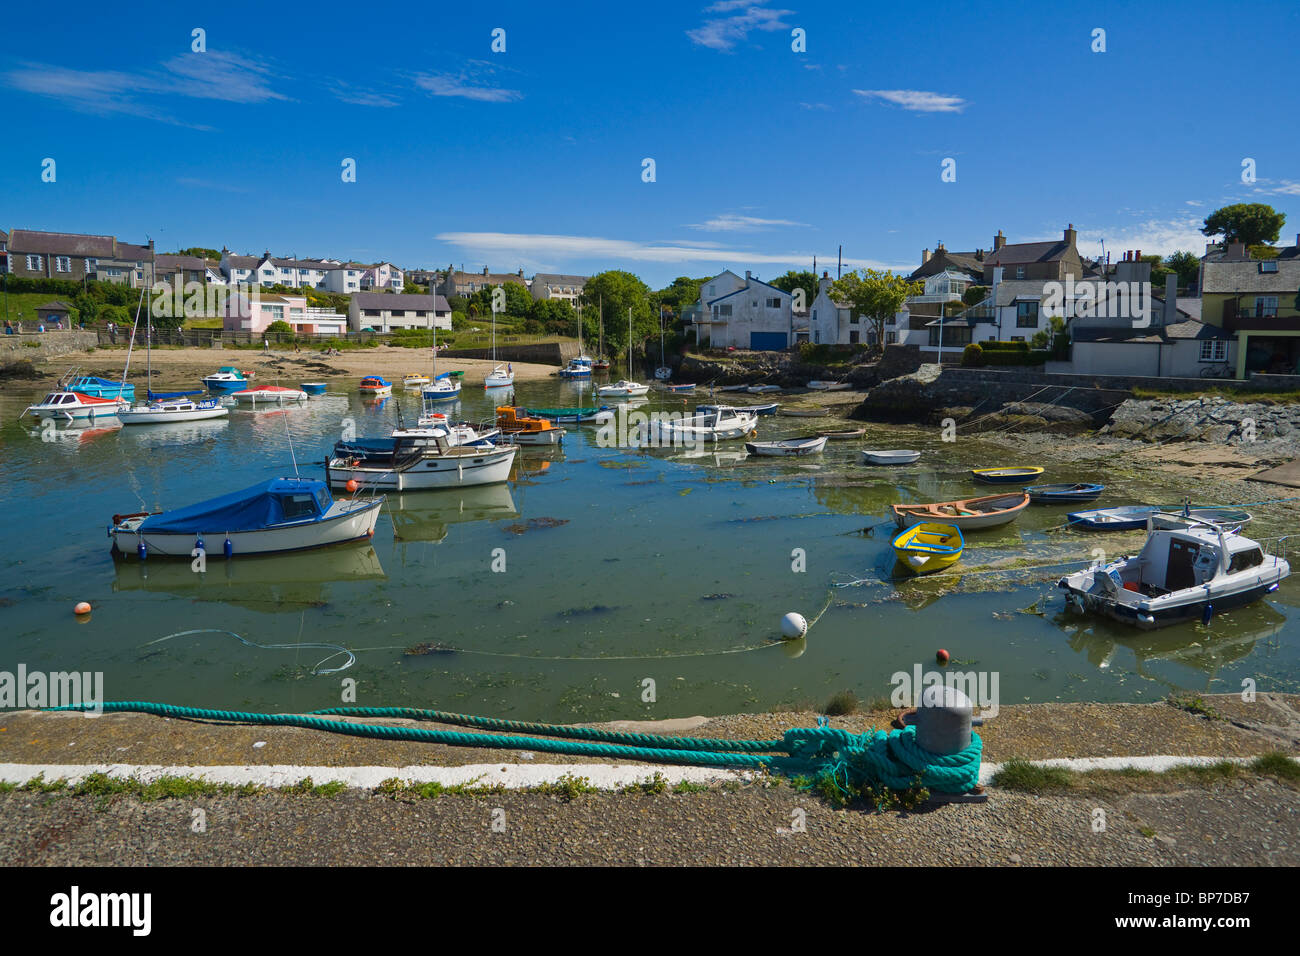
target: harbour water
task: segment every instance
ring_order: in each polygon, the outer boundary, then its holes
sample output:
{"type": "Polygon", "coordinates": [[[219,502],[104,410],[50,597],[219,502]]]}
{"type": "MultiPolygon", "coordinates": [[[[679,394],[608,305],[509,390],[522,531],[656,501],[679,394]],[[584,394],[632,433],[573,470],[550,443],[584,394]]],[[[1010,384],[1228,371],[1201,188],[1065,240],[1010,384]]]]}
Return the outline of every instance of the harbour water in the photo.
{"type": "MultiPolygon", "coordinates": [[[[897,469],[864,468],[856,460],[860,442],[834,442],[812,460],[746,458],[740,441],[694,452],[598,447],[595,426],[570,426],[562,449],[525,449],[507,486],[390,495],[373,543],[279,557],[211,559],[202,574],[182,562],[111,557],[105,530],[112,514],[180,506],[294,471],[322,478],[321,461],[350,418],[358,435],[383,435],[418,412],[418,394],[364,404],[349,378],[299,408],[233,411],[227,419],[173,426],[61,428],[47,436],[17,414],[37,395],[10,391],[0,398],[3,524],[0,528],[0,669],[103,671],[106,698],[286,712],[339,706],[350,680],[359,705],[408,706],[555,721],[638,719],[819,706],[845,688],[867,701],[889,697],[891,674],[931,666],[936,648],[946,648],[960,669],[998,672],[1001,703],[1068,700],[1151,701],[1172,693],[1239,690],[1248,677],[1262,690],[1300,690],[1300,584],[1294,576],[1267,600],[1213,620],[1144,633],[1065,612],[1055,579],[1094,558],[1093,548],[1136,548],[1138,539],[1064,531],[1065,507],[1030,507],[1012,526],[971,534],[958,568],[922,579],[896,578],[885,509],[896,500],[944,500],[993,492],[972,482],[965,469],[1001,460],[993,440],[943,443],[938,433],[869,425],[870,446],[920,448],[922,461],[897,469]],[[778,644],[780,617],[792,610],[815,622],[805,642],[778,644]],[[71,611],[83,599],[95,608],[85,621],[71,611]]],[[[1110,485],[1102,504],[1178,500],[1178,489],[1046,462],[1049,481],[1098,480],[1110,485]]],[[[595,403],[590,388],[556,380],[519,384],[513,400],[534,407],[595,403]]],[[[845,425],[840,420],[765,417],[758,422],[761,438],[789,437],[845,425]]],[[[490,418],[495,400],[471,382],[448,414],[475,422],[490,418]]],[[[1246,533],[1265,538],[1288,530],[1264,509],[1246,533]]],[[[652,399],[640,410],[681,409],[709,397],[652,399]]]]}

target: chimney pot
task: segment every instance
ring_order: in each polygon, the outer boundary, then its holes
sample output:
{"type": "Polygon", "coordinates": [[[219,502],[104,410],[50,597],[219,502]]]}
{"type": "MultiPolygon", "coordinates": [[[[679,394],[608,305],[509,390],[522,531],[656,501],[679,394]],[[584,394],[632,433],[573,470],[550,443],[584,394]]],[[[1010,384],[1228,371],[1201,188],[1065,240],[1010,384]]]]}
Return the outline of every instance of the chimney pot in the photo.
{"type": "Polygon", "coordinates": [[[745,274],[746,280],[752,279],[752,275],[750,270],[746,270],[745,274]]]}
{"type": "Polygon", "coordinates": [[[927,248],[923,250],[921,258],[921,264],[923,265],[927,263],[930,258],[930,250],[927,248]]]}

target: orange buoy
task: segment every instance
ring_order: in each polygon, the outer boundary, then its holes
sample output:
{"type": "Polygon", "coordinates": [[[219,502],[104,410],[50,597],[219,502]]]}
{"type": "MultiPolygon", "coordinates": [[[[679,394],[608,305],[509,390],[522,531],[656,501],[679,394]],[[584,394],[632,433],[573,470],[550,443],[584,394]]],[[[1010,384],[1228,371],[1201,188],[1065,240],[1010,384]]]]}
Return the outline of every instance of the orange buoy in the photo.
{"type": "Polygon", "coordinates": [[[358,482],[354,479],[350,479],[346,484],[346,490],[351,493],[355,493],[359,487],[358,482]]]}
{"type": "Polygon", "coordinates": [[[78,616],[89,615],[92,609],[90,603],[85,601],[83,601],[76,604],[74,608],[74,613],[78,616]]]}
{"type": "Polygon", "coordinates": [[[950,658],[949,652],[944,649],[941,649],[936,652],[936,660],[941,665],[945,665],[949,662],[950,658]]]}

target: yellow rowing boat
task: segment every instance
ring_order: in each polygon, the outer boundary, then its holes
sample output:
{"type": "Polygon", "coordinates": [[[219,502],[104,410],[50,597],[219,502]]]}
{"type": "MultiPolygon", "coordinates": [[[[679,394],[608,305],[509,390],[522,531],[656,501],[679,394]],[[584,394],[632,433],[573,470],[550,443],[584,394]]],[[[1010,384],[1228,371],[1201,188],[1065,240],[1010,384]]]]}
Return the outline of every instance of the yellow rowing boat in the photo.
{"type": "Polygon", "coordinates": [[[892,542],[899,563],[913,574],[928,574],[950,566],[958,561],[964,548],[964,542],[960,529],[955,526],[933,522],[925,522],[910,527],[898,534],[892,542]]]}

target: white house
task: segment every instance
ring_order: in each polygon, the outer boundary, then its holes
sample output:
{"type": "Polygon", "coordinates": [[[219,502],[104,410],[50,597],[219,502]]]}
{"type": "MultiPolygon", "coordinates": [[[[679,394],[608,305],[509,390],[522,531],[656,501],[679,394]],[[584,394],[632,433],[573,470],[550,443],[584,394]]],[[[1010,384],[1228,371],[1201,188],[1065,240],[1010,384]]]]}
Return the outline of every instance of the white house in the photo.
{"type": "Polygon", "coordinates": [[[536,273],[529,286],[533,300],[556,299],[567,301],[572,305],[576,305],[589,278],[584,276],[536,273]]]}
{"type": "Polygon", "coordinates": [[[818,292],[809,309],[809,341],[813,344],[854,344],[865,343],[872,337],[874,328],[870,320],[863,320],[849,304],[833,299],[830,292],[834,280],[830,280],[828,272],[824,272],[818,283],[818,292]]]}
{"type": "Polygon", "coordinates": [[[352,296],[349,306],[349,325],[352,330],[370,329],[376,332],[388,332],[397,330],[433,328],[451,330],[451,307],[443,295],[425,295],[394,293],[359,292],[352,296]]]}
{"type": "Polygon", "coordinates": [[[747,270],[743,280],[729,269],[702,284],[700,297],[693,310],[697,341],[701,346],[761,350],[778,350],[788,348],[804,330],[796,327],[791,295],[756,278],[747,270]]]}
{"type": "Polygon", "coordinates": [[[402,292],[404,285],[404,274],[400,269],[388,262],[383,262],[368,267],[361,277],[360,282],[360,288],[364,291],[376,289],[391,289],[398,293],[402,292]]]}
{"type": "Polygon", "coordinates": [[[335,263],[332,269],[327,270],[320,288],[333,293],[351,294],[361,291],[361,279],[369,267],[363,264],[354,262],[335,263]]]}

